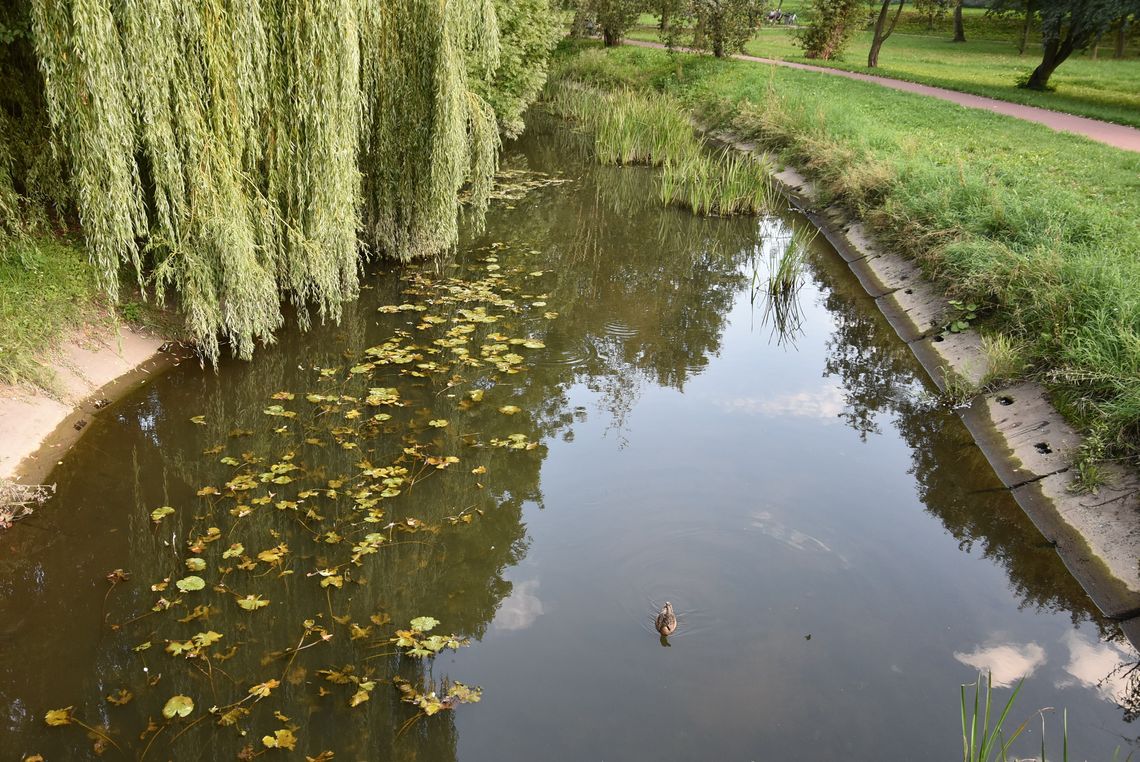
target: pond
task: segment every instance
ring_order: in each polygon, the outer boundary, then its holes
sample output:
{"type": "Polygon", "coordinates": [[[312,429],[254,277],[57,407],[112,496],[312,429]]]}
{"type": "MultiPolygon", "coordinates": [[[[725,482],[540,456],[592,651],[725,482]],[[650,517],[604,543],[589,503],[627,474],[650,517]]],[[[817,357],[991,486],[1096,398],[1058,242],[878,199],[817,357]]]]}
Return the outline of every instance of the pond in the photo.
{"type": "Polygon", "coordinates": [[[286,331],[250,363],[224,362],[216,373],[185,362],[113,405],[56,468],[57,497],[0,539],[0,757],[84,760],[95,756],[186,760],[268,756],[346,760],[953,759],[960,751],[960,685],[990,670],[1001,703],[1024,677],[1011,725],[1030,720],[1018,747],[1026,756],[1039,750],[1043,707],[1050,750],[1057,755],[1065,709],[1073,758],[1105,760],[1138,748],[1136,656],[1113,623],[1103,619],[996,478],[972,440],[834,252],[790,209],[764,218],[704,219],[660,205],[654,170],[595,166],[580,136],[537,116],[525,138],[505,148],[504,188],[485,222],[448,261],[370,273],[340,322],[286,331]],[[767,305],[762,287],[769,256],[804,241],[808,263],[795,305],[767,305]],[[664,642],[652,628],[653,613],[668,599],[680,615],[679,631],[664,642]]]}

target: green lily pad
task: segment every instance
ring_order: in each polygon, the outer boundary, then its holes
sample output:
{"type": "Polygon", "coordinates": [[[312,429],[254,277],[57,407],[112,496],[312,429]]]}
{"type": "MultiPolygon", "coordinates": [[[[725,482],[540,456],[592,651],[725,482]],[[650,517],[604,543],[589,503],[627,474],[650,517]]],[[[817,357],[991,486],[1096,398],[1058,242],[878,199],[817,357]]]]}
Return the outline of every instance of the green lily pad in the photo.
{"type": "Polygon", "coordinates": [[[191,575],[179,580],[175,583],[178,589],[183,592],[188,592],[202,590],[205,586],[205,582],[202,578],[195,575],[191,575]]]}
{"type": "Polygon", "coordinates": [[[163,716],[168,719],[172,719],[176,716],[181,717],[186,717],[194,710],[194,702],[190,697],[183,695],[175,695],[167,701],[162,711],[163,716]]]}

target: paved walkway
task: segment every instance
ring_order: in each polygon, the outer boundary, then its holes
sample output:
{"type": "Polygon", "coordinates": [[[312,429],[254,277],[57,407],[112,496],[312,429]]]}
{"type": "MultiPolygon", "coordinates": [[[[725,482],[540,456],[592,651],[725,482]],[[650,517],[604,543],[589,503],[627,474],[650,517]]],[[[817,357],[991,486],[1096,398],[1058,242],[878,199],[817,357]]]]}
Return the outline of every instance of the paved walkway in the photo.
{"type": "MultiPolygon", "coordinates": [[[[824,67],[745,55],[732,56],[739,60],[755,62],[829,74],[872,83],[892,89],[934,97],[964,106],[993,112],[1041,124],[1060,132],[1074,133],[1123,150],[1140,152],[1140,129],[1098,120],[946,89],[889,78],[824,67]]],[[[647,41],[627,40],[625,44],[643,47],[664,48],[662,44],[647,41]]]]}

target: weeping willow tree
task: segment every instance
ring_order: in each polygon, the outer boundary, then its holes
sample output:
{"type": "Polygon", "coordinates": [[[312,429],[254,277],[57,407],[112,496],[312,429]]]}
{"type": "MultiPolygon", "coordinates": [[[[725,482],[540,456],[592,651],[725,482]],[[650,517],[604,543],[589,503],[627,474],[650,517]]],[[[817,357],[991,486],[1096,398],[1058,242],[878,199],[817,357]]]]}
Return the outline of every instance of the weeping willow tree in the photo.
{"type": "Polygon", "coordinates": [[[281,301],[292,302],[304,326],[313,318],[338,319],[342,302],[356,297],[361,256],[380,255],[406,260],[453,247],[458,237],[459,192],[466,187],[472,216],[481,221],[497,165],[500,128],[492,100],[510,110],[504,123],[518,127],[518,115],[537,91],[553,39],[550,31],[536,44],[534,28],[552,30],[554,15],[548,0],[526,2],[531,23],[508,11],[511,29],[501,34],[498,11],[512,8],[503,0],[436,0],[29,0],[33,43],[54,138],[69,172],[71,194],[91,257],[113,297],[123,268],[159,298],[177,294],[190,332],[209,358],[217,358],[223,339],[239,357],[249,357],[258,342],[269,342],[282,322],[281,301]],[[499,66],[504,45],[512,54],[508,67],[499,66]],[[510,69],[533,68],[529,76],[510,69]]]}

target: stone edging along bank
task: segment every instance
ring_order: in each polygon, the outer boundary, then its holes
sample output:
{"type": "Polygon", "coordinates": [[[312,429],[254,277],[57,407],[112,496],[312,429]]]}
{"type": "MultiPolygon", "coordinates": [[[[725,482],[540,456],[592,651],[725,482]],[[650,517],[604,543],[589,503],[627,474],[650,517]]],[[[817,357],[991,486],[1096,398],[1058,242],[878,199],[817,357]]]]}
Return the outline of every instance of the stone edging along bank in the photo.
{"type": "MultiPolygon", "coordinates": [[[[977,394],[958,413],[1006,488],[1049,542],[1053,543],[1066,566],[1105,616],[1121,621],[1126,635],[1140,649],[1140,476],[1115,464],[1103,465],[1107,483],[1096,495],[1074,493],[1068,489],[1081,438],[1049,402],[1045,389],[1035,382],[1024,382],[977,394]]],[[[987,361],[978,332],[944,333],[941,329],[953,311],[946,298],[932,283],[924,279],[917,265],[900,255],[879,249],[860,221],[838,208],[816,208],[820,192],[810,179],[787,166],[773,175],[779,188],[796,210],[806,215],[839,253],[897,333],[942,391],[957,377],[976,387],[987,375],[987,361]]],[[[726,133],[704,131],[709,139],[753,155],[763,154],[761,147],[726,133]]]]}

